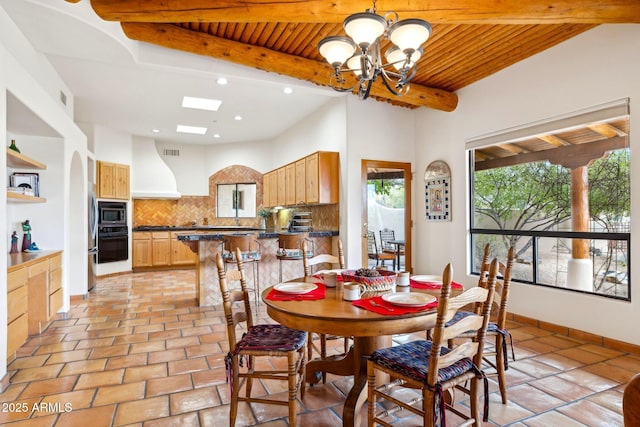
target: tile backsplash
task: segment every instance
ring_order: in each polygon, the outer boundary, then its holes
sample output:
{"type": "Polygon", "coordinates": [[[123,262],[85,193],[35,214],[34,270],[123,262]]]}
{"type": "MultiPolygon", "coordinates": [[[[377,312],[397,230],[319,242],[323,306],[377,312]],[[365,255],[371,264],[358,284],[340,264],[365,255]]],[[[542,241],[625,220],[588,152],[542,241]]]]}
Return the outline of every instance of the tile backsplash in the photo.
{"type": "MultiPolygon", "coordinates": [[[[234,165],[216,172],[209,179],[209,196],[184,196],[176,200],[154,199],[133,199],[133,226],[150,225],[191,225],[194,220],[197,225],[236,225],[234,218],[217,218],[216,214],[217,184],[242,183],[257,183],[257,207],[262,206],[262,174],[246,166],[234,165]]],[[[312,225],[314,230],[337,230],[339,226],[339,205],[327,205],[297,206],[291,209],[283,209],[266,220],[268,229],[282,229],[286,228],[290,220],[292,212],[302,210],[311,212],[313,219],[312,225]]],[[[261,218],[239,218],[239,226],[259,226],[261,218]]]]}

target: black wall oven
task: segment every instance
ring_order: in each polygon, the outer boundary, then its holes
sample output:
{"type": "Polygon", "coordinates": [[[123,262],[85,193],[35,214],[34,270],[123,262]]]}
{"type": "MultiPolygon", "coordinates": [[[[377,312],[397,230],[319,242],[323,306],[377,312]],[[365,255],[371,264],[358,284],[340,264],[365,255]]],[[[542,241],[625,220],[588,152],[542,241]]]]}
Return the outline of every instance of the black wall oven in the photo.
{"type": "Polygon", "coordinates": [[[98,250],[98,264],[128,260],[129,255],[128,250],[128,239],[129,229],[127,225],[126,202],[105,202],[99,201],[98,206],[99,219],[97,236],[98,250]]]}

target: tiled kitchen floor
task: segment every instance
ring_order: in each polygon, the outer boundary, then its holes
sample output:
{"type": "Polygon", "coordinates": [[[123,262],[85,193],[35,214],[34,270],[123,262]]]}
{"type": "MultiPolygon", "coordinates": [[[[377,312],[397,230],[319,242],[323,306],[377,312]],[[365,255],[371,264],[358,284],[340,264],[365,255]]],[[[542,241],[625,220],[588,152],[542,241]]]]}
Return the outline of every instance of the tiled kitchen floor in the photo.
{"type": "MultiPolygon", "coordinates": [[[[167,271],[114,276],[102,279],[86,300],[75,300],[66,319],[55,320],[43,334],[29,339],[8,368],[12,383],[1,396],[0,425],[16,426],[228,426],[228,386],[225,382],[223,355],[227,352],[226,331],[222,309],[196,307],[194,300],[194,273],[190,271],[167,271]]],[[[514,322],[510,327],[514,338],[517,361],[511,363],[508,372],[508,405],[501,405],[495,382],[491,385],[490,425],[529,426],[622,426],[621,401],[624,383],[640,370],[640,355],[624,353],[514,322]]],[[[342,404],[351,379],[330,376],[326,384],[307,388],[305,400],[300,405],[299,426],[340,426],[342,404]]],[[[286,407],[241,405],[237,425],[287,426],[286,407]]],[[[281,384],[266,383],[254,391],[284,394],[281,384]]],[[[397,425],[417,425],[419,420],[401,413],[397,425]]],[[[258,314],[259,322],[269,322],[262,305],[258,314]]],[[[449,425],[456,425],[456,417],[448,416],[449,425]]],[[[413,338],[402,335],[397,341],[413,338]]]]}

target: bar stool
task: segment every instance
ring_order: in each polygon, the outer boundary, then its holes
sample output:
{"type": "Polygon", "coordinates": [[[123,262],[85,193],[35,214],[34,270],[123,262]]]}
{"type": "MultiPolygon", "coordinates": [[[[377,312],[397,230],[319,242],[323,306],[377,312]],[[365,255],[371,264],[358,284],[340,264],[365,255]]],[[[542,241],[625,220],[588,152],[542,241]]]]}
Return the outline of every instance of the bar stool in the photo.
{"type": "Polygon", "coordinates": [[[259,268],[258,264],[261,259],[260,248],[255,234],[230,234],[223,237],[223,258],[225,262],[225,271],[228,264],[236,264],[236,247],[240,250],[243,263],[252,265],[253,273],[253,285],[254,289],[256,306],[258,305],[260,289],[259,284],[259,268]]]}
{"type": "Polygon", "coordinates": [[[310,247],[310,256],[313,256],[314,250],[313,241],[309,240],[306,233],[282,233],[278,235],[278,248],[276,257],[279,261],[279,282],[283,282],[282,265],[282,261],[298,261],[302,260],[303,241],[307,243],[310,247]]]}

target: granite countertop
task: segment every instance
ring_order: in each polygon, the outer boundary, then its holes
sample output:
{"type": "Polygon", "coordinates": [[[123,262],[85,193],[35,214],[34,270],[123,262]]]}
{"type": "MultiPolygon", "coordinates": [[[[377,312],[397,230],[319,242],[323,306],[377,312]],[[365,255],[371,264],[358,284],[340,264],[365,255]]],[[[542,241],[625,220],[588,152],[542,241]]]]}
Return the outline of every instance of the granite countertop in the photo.
{"type": "MultiPolygon", "coordinates": [[[[202,229],[189,229],[195,233],[187,233],[189,232],[182,233],[177,236],[178,240],[187,241],[195,241],[220,240],[224,239],[224,236],[230,234],[227,232],[215,232],[220,230],[214,229],[204,233],[202,229]]],[[[243,229],[249,231],[257,231],[259,232],[250,234],[257,234],[257,239],[277,239],[280,234],[284,234],[289,233],[283,230],[267,229],[243,229]]],[[[324,237],[339,236],[339,230],[320,230],[307,232],[308,237],[324,237]]],[[[233,230],[224,229],[228,232],[233,230]]]]}
{"type": "Polygon", "coordinates": [[[137,226],[132,229],[133,232],[162,231],[260,231],[264,229],[258,227],[244,226],[226,226],[204,225],[187,226],[165,225],[140,225],[142,226],[137,226]]]}

